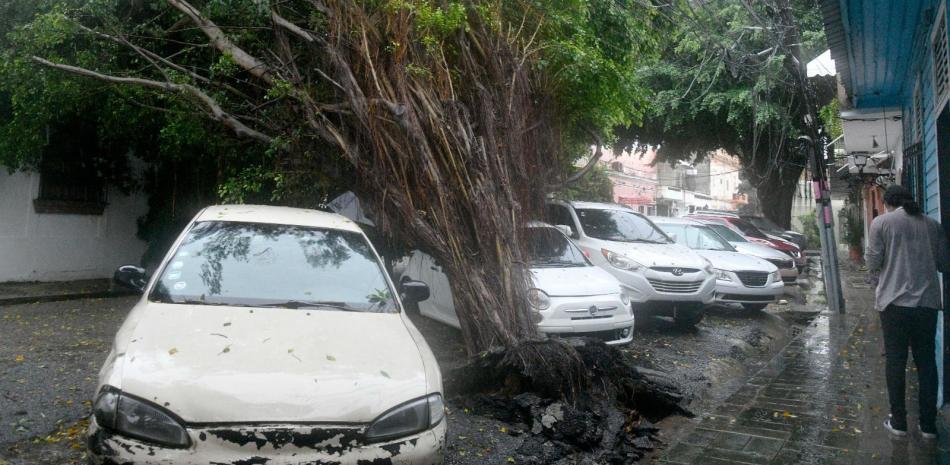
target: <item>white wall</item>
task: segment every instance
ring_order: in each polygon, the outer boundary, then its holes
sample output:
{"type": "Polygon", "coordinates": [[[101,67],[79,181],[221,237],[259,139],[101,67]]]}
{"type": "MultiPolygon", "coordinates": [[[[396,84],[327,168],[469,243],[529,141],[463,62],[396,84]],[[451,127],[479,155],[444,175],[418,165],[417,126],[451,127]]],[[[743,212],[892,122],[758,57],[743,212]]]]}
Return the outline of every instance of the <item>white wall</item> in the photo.
{"type": "Polygon", "coordinates": [[[116,267],[123,264],[138,263],[145,248],[145,243],[136,238],[136,220],[148,211],[145,196],[140,193],[127,196],[110,188],[108,195],[108,205],[102,215],[36,214],[32,203],[39,191],[39,174],[19,172],[12,175],[0,168],[0,281],[54,281],[110,277],[116,267]]]}

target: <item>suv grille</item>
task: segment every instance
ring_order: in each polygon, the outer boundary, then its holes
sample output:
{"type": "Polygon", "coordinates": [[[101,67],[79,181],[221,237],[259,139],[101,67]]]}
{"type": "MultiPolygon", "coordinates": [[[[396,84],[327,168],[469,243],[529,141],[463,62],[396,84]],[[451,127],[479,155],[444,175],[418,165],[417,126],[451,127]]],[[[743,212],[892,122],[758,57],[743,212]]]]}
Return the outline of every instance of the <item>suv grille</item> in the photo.
{"type": "Polygon", "coordinates": [[[663,267],[652,267],[651,269],[659,272],[674,273],[674,270],[680,270],[680,274],[689,274],[696,273],[700,271],[699,269],[689,268],[664,267],[663,267]]]}
{"type": "Polygon", "coordinates": [[[743,284],[748,287],[764,287],[768,281],[769,273],[765,272],[751,271],[739,271],[735,273],[743,284]]]}
{"type": "Polygon", "coordinates": [[[768,259],[768,261],[775,265],[780,269],[790,269],[794,267],[792,260],[778,259],[768,259]]]}
{"type": "Polygon", "coordinates": [[[703,281],[685,282],[648,279],[649,282],[654,289],[659,292],[672,293],[693,293],[697,292],[703,283],[703,281]]]}

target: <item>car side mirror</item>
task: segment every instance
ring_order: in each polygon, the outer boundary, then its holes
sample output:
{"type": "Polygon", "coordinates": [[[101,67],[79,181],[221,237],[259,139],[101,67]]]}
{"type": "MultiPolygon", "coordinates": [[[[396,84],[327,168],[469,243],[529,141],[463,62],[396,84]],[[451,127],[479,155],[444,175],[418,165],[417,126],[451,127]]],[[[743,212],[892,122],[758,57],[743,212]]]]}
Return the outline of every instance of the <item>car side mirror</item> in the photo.
{"type": "Polygon", "coordinates": [[[115,283],[123,287],[143,293],[148,282],[148,276],[146,270],[141,267],[133,265],[123,265],[118,268],[113,275],[113,279],[115,283]]]}
{"type": "Polygon", "coordinates": [[[556,225],[556,228],[569,237],[576,238],[577,236],[571,227],[567,225],[559,224],[560,225],[556,225]]]}
{"type": "Polygon", "coordinates": [[[400,285],[401,300],[406,301],[419,302],[427,300],[430,296],[430,291],[429,287],[425,282],[412,280],[404,280],[400,285]]]}
{"type": "Polygon", "coordinates": [[[676,242],[677,238],[677,235],[674,233],[667,233],[667,236],[674,242],[676,242]]]}

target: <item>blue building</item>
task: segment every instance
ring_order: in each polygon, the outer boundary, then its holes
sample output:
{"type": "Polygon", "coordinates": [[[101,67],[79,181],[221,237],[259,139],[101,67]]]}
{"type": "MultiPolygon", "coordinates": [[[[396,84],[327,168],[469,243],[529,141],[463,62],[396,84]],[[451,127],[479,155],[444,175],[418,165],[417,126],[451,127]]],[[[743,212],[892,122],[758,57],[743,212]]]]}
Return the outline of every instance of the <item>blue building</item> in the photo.
{"type": "MultiPolygon", "coordinates": [[[[847,158],[845,169],[861,178],[862,199],[868,220],[880,208],[881,187],[890,182],[902,183],[913,192],[926,214],[941,222],[950,234],[950,82],[950,48],[948,44],[948,0],[820,0],[827,38],[837,76],[843,131],[843,151],[847,158]]],[[[937,332],[938,365],[942,376],[941,397],[948,400],[950,380],[943,368],[950,368],[943,346],[946,319],[937,332]]],[[[944,303],[950,302],[948,278],[944,276],[944,303]]]]}
{"type": "Polygon", "coordinates": [[[882,175],[907,186],[912,190],[928,215],[950,227],[950,59],[948,55],[948,23],[947,0],[821,0],[827,38],[837,73],[844,131],[844,147],[852,171],[882,175]]]}

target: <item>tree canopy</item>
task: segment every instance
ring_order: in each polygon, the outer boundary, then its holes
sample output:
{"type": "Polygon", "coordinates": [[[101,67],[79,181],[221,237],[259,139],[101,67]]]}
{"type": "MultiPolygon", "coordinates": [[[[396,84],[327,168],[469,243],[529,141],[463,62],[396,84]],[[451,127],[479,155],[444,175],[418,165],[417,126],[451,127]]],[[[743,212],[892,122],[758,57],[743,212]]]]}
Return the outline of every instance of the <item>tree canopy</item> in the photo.
{"type": "Polygon", "coordinates": [[[658,161],[701,159],[716,149],[723,149],[740,158],[746,177],[757,190],[765,214],[780,224],[788,225],[793,191],[808,160],[808,153],[799,142],[799,136],[809,135],[806,116],[810,114],[808,99],[830,100],[834,81],[810,82],[806,88],[799,83],[798,67],[823,51],[825,47],[820,13],[816,0],[772,0],[757,2],[742,0],[715,0],[707,2],[674,2],[662,11],[671,28],[661,51],[661,58],[638,69],[640,84],[655,91],[641,126],[631,126],[617,131],[623,147],[642,151],[646,146],[658,146],[658,161]]]}

